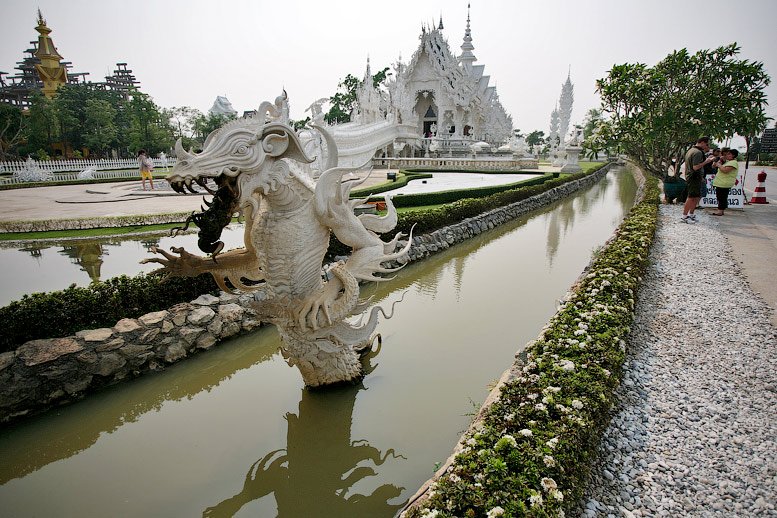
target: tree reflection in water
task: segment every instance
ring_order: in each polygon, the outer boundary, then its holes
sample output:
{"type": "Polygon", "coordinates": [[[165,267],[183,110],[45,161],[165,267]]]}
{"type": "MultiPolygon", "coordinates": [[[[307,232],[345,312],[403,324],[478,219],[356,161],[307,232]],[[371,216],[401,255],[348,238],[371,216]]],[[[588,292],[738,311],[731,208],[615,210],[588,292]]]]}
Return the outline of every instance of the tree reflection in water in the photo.
{"type": "MultiPolygon", "coordinates": [[[[404,488],[389,484],[381,485],[369,494],[349,494],[352,487],[367,477],[378,475],[376,469],[389,459],[406,458],[389,449],[384,453],[369,444],[367,440],[351,440],[351,429],[354,407],[358,393],[365,388],[361,383],[319,390],[303,389],[298,414],[287,413],[287,447],[269,452],[251,465],[246,475],[242,491],[203,512],[204,517],[232,517],[248,503],[273,493],[277,506],[277,517],[348,516],[394,516],[404,507],[405,501],[393,505],[390,501],[399,497],[404,488]]],[[[379,349],[364,357],[364,370],[368,375],[374,368],[369,361],[378,354],[379,349]]]]}

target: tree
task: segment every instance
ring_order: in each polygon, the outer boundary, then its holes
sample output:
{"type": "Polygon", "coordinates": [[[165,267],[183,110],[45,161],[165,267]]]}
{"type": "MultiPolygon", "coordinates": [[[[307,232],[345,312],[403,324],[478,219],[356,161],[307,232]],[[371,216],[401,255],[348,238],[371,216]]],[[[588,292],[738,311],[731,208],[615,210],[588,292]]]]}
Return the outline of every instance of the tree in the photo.
{"type": "Polygon", "coordinates": [[[151,97],[140,92],[134,92],[128,106],[128,112],[130,124],[129,139],[129,148],[133,154],[140,149],[146,149],[150,155],[172,148],[173,141],[169,129],[169,122],[163,115],[160,109],[153,101],[151,97]]]}
{"type": "Polygon", "coordinates": [[[53,153],[52,144],[58,140],[59,132],[58,133],[59,124],[57,118],[56,111],[51,100],[47,99],[39,90],[32,94],[28,117],[27,144],[20,147],[20,153],[28,155],[35,154],[39,151],[43,151],[46,155],[53,153]]]}
{"type": "Polygon", "coordinates": [[[3,103],[0,103],[0,160],[8,160],[13,157],[19,155],[15,152],[17,147],[25,138],[25,131],[27,126],[27,122],[20,108],[3,103]]]}
{"type": "Polygon", "coordinates": [[[174,107],[168,110],[162,111],[170,122],[171,129],[174,140],[181,139],[183,146],[187,149],[193,146],[196,133],[195,127],[199,118],[204,117],[201,111],[194,108],[183,106],[181,107],[174,107]]]}
{"type": "Polygon", "coordinates": [[[713,50],[702,50],[692,55],[685,49],[673,52],[653,67],[642,64],[626,64],[613,66],[607,77],[597,80],[597,90],[601,97],[603,110],[611,116],[597,127],[587,142],[592,150],[602,149],[615,144],[643,169],[657,176],[663,176],[673,157],[680,163],[686,150],[703,134],[722,139],[738,134],[747,138],[761,132],[769,120],[765,114],[766,99],[765,88],[771,80],[760,62],[737,59],[740,48],[735,43],[713,50]]]}
{"type": "Polygon", "coordinates": [[[86,116],[82,134],[85,144],[90,148],[100,154],[105,154],[111,144],[115,142],[117,131],[115,123],[116,115],[116,111],[108,101],[99,99],[90,99],[86,101],[86,116]]]}
{"type": "Polygon", "coordinates": [[[330,110],[323,116],[328,124],[350,122],[350,116],[356,102],[356,92],[361,82],[353,74],[348,74],[338,85],[339,91],[334,94],[330,99],[331,105],[330,110]]]}
{"type": "MultiPolygon", "coordinates": [[[[362,83],[357,77],[351,74],[347,74],[345,78],[338,84],[339,91],[334,94],[330,99],[331,106],[329,111],[323,116],[328,124],[349,122],[351,114],[355,106],[357,99],[357,91],[362,83]]],[[[373,87],[378,88],[385,83],[388,76],[392,74],[388,73],[389,67],[385,67],[377,73],[372,75],[373,87]]]]}
{"type": "Polygon", "coordinates": [[[532,147],[536,145],[543,145],[545,142],[544,131],[534,130],[526,136],[526,144],[532,147]]]}
{"type": "Polygon", "coordinates": [[[210,113],[206,115],[201,114],[195,117],[193,126],[194,130],[194,135],[201,145],[210,133],[211,133],[231,120],[237,119],[235,115],[222,115],[210,113]]]}

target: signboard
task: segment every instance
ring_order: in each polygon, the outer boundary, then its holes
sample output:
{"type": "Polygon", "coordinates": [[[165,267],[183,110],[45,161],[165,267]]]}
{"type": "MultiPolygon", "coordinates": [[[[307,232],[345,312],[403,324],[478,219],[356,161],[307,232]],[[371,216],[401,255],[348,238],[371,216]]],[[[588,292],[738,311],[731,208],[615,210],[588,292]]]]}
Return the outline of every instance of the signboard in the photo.
{"type": "Polygon", "coordinates": [[[777,153],[777,128],[765,129],[761,137],[761,153],[777,153]]]}
{"type": "MultiPolygon", "coordinates": [[[[735,185],[730,189],[728,199],[728,209],[742,209],[745,204],[745,197],[743,188],[744,182],[743,174],[739,174],[736,181],[735,185]]],[[[702,207],[718,207],[715,188],[712,184],[715,175],[709,175],[706,177],[707,185],[707,196],[703,197],[699,204],[702,207]]]]}

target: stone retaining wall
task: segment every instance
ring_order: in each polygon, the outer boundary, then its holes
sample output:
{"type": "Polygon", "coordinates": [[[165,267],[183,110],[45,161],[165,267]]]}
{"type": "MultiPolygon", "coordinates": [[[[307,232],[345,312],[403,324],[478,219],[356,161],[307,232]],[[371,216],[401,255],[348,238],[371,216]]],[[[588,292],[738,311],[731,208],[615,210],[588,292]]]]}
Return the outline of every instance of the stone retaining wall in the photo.
{"type": "MultiPolygon", "coordinates": [[[[248,305],[252,295],[233,295],[222,293],[220,297],[204,295],[189,303],[178,304],[164,311],[149,313],[138,318],[120,320],[114,327],[82,331],[73,336],[29,341],[13,351],[0,354],[0,423],[74,401],[105,386],[138,376],[149,371],[157,371],[194,353],[209,349],[222,340],[256,328],[261,325],[248,305]]],[[[493,210],[425,235],[415,236],[406,263],[419,260],[531,211],[567,196],[600,180],[610,168],[609,164],[598,171],[582,179],[565,184],[525,200],[493,210]]]]}
{"type": "Polygon", "coordinates": [[[0,232],[7,233],[15,233],[49,231],[78,230],[100,228],[112,228],[174,223],[182,223],[192,212],[178,212],[169,214],[151,215],[129,215],[123,216],[70,219],[34,220],[0,222],[0,232]]]}
{"type": "Polygon", "coordinates": [[[167,310],[149,313],[136,319],[121,319],[114,327],[81,331],[70,337],[33,340],[25,343],[16,350],[0,354],[0,422],[6,422],[18,417],[39,412],[51,407],[74,401],[102,387],[141,375],[146,372],[159,370],[194,353],[211,348],[219,341],[256,328],[261,325],[247,303],[251,296],[223,294],[219,297],[204,295],[189,303],[177,304],[167,310]]]}

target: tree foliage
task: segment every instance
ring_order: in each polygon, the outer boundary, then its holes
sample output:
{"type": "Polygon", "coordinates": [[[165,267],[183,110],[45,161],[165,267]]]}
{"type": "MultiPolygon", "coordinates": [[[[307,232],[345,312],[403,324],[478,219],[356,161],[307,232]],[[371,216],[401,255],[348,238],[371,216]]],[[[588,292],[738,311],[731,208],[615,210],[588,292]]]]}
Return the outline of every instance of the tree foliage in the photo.
{"type": "MultiPolygon", "coordinates": [[[[338,84],[338,90],[330,99],[331,106],[329,111],[323,116],[328,124],[349,122],[353,110],[357,100],[357,90],[362,85],[362,81],[352,74],[347,74],[345,78],[338,84]]],[[[389,75],[389,67],[386,67],[372,75],[373,87],[378,89],[385,82],[389,75]]]]}
{"type": "Polygon", "coordinates": [[[680,162],[686,150],[703,134],[722,139],[738,134],[747,137],[760,133],[769,120],[765,114],[766,99],[765,88],[771,80],[760,62],[738,59],[739,47],[734,43],[711,50],[702,50],[692,55],[685,49],[673,52],[653,67],[638,63],[617,65],[610,70],[608,76],[597,81],[597,90],[601,97],[603,110],[609,115],[608,119],[597,124],[585,144],[588,150],[601,150],[609,146],[616,146],[644,169],[658,176],[663,176],[672,158],[680,162]]]}
{"type": "Polygon", "coordinates": [[[12,151],[24,138],[26,122],[21,109],[4,103],[0,103],[0,160],[7,160],[12,157],[12,151]]]}
{"type": "Polygon", "coordinates": [[[78,156],[82,149],[88,148],[92,155],[104,156],[113,151],[120,156],[133,156],[138,149],[145,148],[152,153],[169,150],[173,141],[173,128],[170,122],[170,115],[155,104],[149,95],[134,90],[127,101],[119,92],[99,89],[90,83],[67,84],[59,88],[55,99],[48,99],[39,92],[32,93],[30,106],[21,119],[21,128],[12,125],[2,134],[10,107],[4,106],[0,111],[0,151],[5,158],[21,157],[28,155],[43,157],[56,155],[55,146],[61,143],[61,148],[73,156],[78,156]],[[13,132],[19,132],[13,140],[5,137],[13,132]]]}
{"type": "Polygon", "coordinates": [[[545,143],[545,136],[544,131],[539,130],[535,130],[531,132],[526,136],[526,144],[530,146],[541,145],[545,143]]]}

